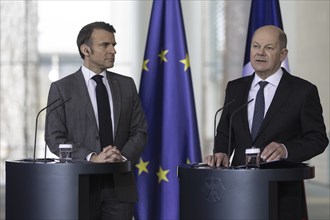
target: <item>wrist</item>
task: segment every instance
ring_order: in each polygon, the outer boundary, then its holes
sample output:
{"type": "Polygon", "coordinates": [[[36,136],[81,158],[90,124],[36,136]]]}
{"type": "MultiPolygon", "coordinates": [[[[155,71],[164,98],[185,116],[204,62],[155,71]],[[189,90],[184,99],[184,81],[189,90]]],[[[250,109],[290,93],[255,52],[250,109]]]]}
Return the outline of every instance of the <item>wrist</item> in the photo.
{"type": "Polygon", "coordinates": [[[87,157],[87,161],[94,162],[95,162],[97,154],[93,152],[94,153],[90,153],[87,157]]]}

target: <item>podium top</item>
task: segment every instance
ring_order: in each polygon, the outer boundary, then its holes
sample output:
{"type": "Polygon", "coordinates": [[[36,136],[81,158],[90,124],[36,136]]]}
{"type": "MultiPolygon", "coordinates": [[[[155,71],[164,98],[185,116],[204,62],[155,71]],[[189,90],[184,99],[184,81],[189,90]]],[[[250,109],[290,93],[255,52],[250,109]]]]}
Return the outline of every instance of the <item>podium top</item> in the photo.
{"type": "Polygon", "coordinates": [[[190,164],[179,165],[177,174],[179,179],[181,175],[189,174],[198,175],[213,175],[232,178],[234,176],[239,176],[239,178],[250,178],[262,180],[267,181],[294,181],[307,179],[311,179],[315,177],[315,167],[302,163],[297,163],[283,160],[283,161],[272,162],[270,163],[264,164],[259,168],[253,169],[244,167],[246,166],[232,167],[211,167],[206,165],[190,164]]]}
{"type": "Polygon", "coordinates": [[[6,169],[17,169],[21,171],[27,171],[31,169],[35,170],[36,169],[43,170],[47,172],[57,172],[55,171],[64,172],[69,172],[79,174],[101,174],[118,173],[131,172],[132,170],[130,161],[119,162],[109,163],[93,163],[88,161],[82,160],[73,160],[70,162],[65,163],[61,163],[55,159],[36,159],[36,162],[32,159],[24,159],[20,160],[6,161],[6,169]]]}

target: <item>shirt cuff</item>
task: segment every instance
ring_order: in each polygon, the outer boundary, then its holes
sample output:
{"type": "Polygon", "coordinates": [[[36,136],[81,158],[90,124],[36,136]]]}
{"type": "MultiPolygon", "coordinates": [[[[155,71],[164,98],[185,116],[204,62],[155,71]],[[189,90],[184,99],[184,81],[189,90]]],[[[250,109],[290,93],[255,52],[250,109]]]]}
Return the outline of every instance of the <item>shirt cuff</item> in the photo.
{"type": "Polygon", "coordinates": [[[87,161],[91,161],[90,160],[92,156],[93,155],[97,155],[95,154],[97,153],[93,152],[89,154],[88,154],[86,158],[87,161]]]}
{"type": "MultiPolygon", "coordinates": [[[[97,155],[95,154],[97,153],[93,152],[89,154],[88,154],[86,158],[87,161],[91,161],[90,160],[92,156],[93,155],[97,155]]],[[[123,156],[121,156],[123,159],[123,161],[127,161],[127,158],[123,156]]]]}
{"type": "Polygon", "coordinates": [[[288,157],[288,152],[286,146],[284,144],[280,144],[284,147],[285,151],[285,155],[284,159],[287,159],[288,157]]]}
{"type": "Polygon", "coordinates": [[[123,161],[127,161],[127,158],[122,155],[121,156],[123,159],[123,161]]]}

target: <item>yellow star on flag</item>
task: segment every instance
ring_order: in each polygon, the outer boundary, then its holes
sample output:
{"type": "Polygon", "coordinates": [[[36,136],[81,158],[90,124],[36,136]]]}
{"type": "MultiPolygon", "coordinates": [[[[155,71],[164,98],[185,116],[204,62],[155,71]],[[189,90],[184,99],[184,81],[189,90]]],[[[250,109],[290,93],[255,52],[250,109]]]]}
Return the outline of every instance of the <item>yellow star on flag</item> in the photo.
{"type": "Polygon", "coordinates": [[[190,164],[190,162],[189,157],[188,159],[187,157],[186,164],[190,164]]]}
{"type": "Polygon", "coordinates": [[[170,181],[168,180],[166,175],[168,174],[169,170],[163,170],[161,166],[160,165],[159,170],[157,173],[158,178],[158,182],[159,184],[162,180],[168,182],[170,181]]]}
{"type": "Polygon", "coordinates": [[[140,158],[140,160],[138,164],[136,164],[136,166],[138,169],[139,170],[138,175],[141,175],[142,172],[144,172],[148,173],[147,167],[149,163],[150,162],[144,162],[142,158],[140,158]]]}
{"type": "Polygon", "coordinates": [[[180,60],[180,62],[184,64],[184,71],[185,71],[190,67],[190,63],[189,58],[187,53],[185,59],[180,60]]]}
{"type": "Polygon", "coordinates": [[[149,61],[149,59],[145,60],[143,62],[143,70],[148,71],[150,70],[148,68],[147,65],[149,61]]]}
{"type": "Polygon", "coordinates": [[[157,55],[160,57],[160,61],[163,62],[161,61],[167,62],[167,60],[165,56],[168,52],[168,50],[162,50],[160,54],[157,55]]]}

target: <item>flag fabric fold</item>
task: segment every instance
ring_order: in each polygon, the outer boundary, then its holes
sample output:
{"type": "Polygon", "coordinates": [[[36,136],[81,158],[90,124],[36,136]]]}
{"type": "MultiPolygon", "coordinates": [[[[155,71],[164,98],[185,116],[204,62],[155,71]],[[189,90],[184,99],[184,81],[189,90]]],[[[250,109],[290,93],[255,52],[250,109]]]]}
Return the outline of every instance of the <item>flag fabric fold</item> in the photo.
{"type": "MultiPolygon", "coordinates": [[[[284,30],[282,20],[280,7],[279,0],[252,0],[251,5],[249,22],[248,29],[245,53],[243,71],[243,76],[251,75],[254,71],[250,63],[250,49],[252,37],[255,30],[262,26],[267,25],[273,25],[278,27],[284,30]]],[[[288,59],[286,59],[281,65],[289,71],[288,59]]]]}
{"type": "Polygon", "coordinates": [[[155,0],[153,3],[143,64],[139,93],[148,123],[148,141],[135,170],[139,197],[134,216],[136,220],[162,219],[171,220],[179,219],[179,181],[177,177],[177,165],[201,161],[201,155],[199,138],[189,58],[185,36],[181,5],[179,0],[155,0]]]}

